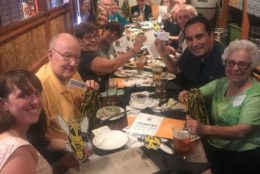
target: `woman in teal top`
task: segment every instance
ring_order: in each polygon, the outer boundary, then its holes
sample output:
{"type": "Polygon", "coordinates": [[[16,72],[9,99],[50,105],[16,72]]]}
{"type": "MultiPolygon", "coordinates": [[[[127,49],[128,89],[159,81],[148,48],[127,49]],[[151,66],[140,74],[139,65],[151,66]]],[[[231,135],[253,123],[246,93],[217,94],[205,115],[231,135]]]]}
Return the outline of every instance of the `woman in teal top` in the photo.
{"type": "Polygon", "coordinates": [[[119,2],[116,0],[114,0],[113,4],[112,4],[110,13],[108,17],[109,21],[109,22],[114,21],[120,23],[120,25],[124,26],[128,24],[129,23],[127,19],[122,16],[119,12],[120,8],[119,10],[119,2]]]}
{"type": "MultiPolygon", "coordinates": [[[[260,157],[260,87],[260,83],[251,77],[254,68],[259,64],[260,58],[257,54],[257,49],[256,45],[249,41],[245,40],[237,40],[230,43],[230,44],[225,50],[222,56],[225,66],[225,71],[226,77],[211,82],[199,89],[207,102],[211,102],[211,113],[209,116],[211,121],[211,125],[204,125],[198,121],[187,116],[187,125],[191,132],[192,133],[207,137],[208,143],[205,144],[205,149],[212,167],[213,173],[221,174],[230,173],[260,173],[259,161],[260,157]]],[[[181,92],[179,97],[181,101],[185,100],[186,92],[181,92]]]]}

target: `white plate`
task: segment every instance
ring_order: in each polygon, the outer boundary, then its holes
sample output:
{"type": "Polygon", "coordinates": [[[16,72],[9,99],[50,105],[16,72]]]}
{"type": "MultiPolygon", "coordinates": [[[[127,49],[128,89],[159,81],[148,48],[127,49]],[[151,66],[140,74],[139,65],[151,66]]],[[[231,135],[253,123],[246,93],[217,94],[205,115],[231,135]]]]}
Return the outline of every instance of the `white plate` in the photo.
{"type": "Polygon", "coordinates": [[[123,67],[130,68],[136,68],[136,64],[134,63],[127,63],[123,65],[125,66],[123,67]]]}
{"type": "Polygon", "coordinates": [[[119,115],[111,118],[108,120],[116,120],[124,116],[125,113],[122,112],[124,112],[124,109],[118,106],[107,106],[100,108],[97,112],[96,117],[100,119],[101,120],[107,119],[106,118],[118,113],[123,113],[121,114],[119,115]]]}
{"type": "Polygon", "coordinates": [[[99,149],[104,150],[113,150],[118,149],[122,147],[127,144],[128,139],[127,135],[123,132],[118,130],[112,130],[110,131],[101,133],[94,137],[93,141],[93,145],[99,149]]]}
{"type": "Polygon", "coordinates": [[[176,78],[176,75],[171,73],[166,73],[164,71],[162,75],[163,79],[170,80],[172,80],[176,78]]]}
{"type": "Polygon", "coordinates": [[[136,73],[137,75],[137,71],[135,70],[121,70],[114,72],[114,75],[118,77],[130,77],[135,75],[136,73]]]}
{"type": "Polygon", "coordinates": [[[153,60],[148,60],[146,63],[145,68],[147,69],[151,69],[155,66],[160,66],[165,67],[165,65],[163,61],[161,60],[155,59],[151,59],[153,60]]]}
{"type": "Polygon", "coordinates": [[[156,106],[156,104],[157,106],[159,101],[155,99],[149,98],[149,96],[143,104],[140,104],[136,102],[135,103],[133,99],[130,99],[129,104],[132,108],[139,109],[141,110],[147,108],[147,107],[152,108],[156,106]]]}

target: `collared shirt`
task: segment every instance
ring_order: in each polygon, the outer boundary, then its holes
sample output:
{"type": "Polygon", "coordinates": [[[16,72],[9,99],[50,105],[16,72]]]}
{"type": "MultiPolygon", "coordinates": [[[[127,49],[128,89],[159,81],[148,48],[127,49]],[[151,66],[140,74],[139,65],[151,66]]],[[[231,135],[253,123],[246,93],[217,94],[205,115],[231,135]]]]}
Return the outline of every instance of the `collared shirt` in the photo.
{"type": "MultiPolygon", "coordinates": [[[[227,90],[228,83],[228,79],[225,77],[213,81],[204,86],[200,88],[202,94],[207,103],[211,103],[211,111],[210,118],[213,125],[222,126],[233,126],[239,124],[246,124],[258,127],[260,126],[260,112],[259,108],[260,104],[260,85],[257,81],[253,81],[252,87],[246,89],[240,93],[236,96],[230,97],[226,97],[225,94],[227,90]]],[[[218,148],[222,148],[227,150],[240,151],[250,150],[260,147],[260,135],[259,131],[255,130],[242,139],[225,139],[214,137],[207,137],[210,144],[218,148]]]]}
{"type": "Polygon", "coordinates": [[[145,15],[144,10],[145,12],[145,6],[142,8],[139,7],[139,16],[142,16],[145,21],[145,15]]]}
{"type": "Polygon", "coordinates": [[[224,50],[224,46],[219,43],[220,42],[215,42],[212,50],[207,57],[204,62],[200,61],[200,59],[199,58],[194,56],[189,50],[190,49],[185,49],[184,53],[181,56],[177,63],[178,68],[180,68],[181,72],[181,73],[177,75],[177,77],[180,81],[183,89],[187,89],[196,88],[201,86],[209,82],[221,77],[225,76],[225,72],[224,67],[221,56],[224,50]]]}
{"type": "MultiPolygon", "coordinates": [[[[42,84],[43,88],[43,107],[47,117],[48,131],[48,136],[58,138],[67,138],[56,122],[57,114],[61,115],[63,119],[67,122],[71,120],[80,116],[81,110],[81,106],[83,99],[84,94],[84,90],[77,88],[68,87],[58,79],[51,69],[49,64],[46,64],[40,68],[36,74],[40,80],[42,84]]],[[[75,73],[72,79],[74,79],[82,81],[81,77],[80,77],[79,73],[75,73]]]]}

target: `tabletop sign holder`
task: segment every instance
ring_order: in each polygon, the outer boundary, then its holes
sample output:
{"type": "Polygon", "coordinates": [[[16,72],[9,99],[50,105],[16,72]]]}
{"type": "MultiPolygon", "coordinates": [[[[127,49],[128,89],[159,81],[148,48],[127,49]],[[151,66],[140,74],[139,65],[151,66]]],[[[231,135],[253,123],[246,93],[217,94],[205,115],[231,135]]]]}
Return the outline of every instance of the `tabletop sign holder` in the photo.
{"type": "Polygon", "coordinates": [[[72,151],[76,159],[80,162],[84,162],[84,161],[89,153],[86,151],[87,144],[85,140],[87,139],[86,135],[89,125],[88,118],[86,117],[84,117],[80,124],[77,120],[72,120],[68,125],[65,121],[62,117],[63,116],[58,115],[57,117],[57,121],[60,126],[64,132],[68,135],[68,144],[66,144],[70,151],[72,151]]]}

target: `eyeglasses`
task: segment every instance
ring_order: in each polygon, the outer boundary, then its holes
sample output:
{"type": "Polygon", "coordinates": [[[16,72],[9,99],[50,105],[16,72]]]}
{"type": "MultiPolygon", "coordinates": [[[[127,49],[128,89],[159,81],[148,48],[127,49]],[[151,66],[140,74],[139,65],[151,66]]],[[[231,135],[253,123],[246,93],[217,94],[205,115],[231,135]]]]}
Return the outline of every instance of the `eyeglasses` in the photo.
{"type": "Polygon", "coordinates": [[[80,57],[72,55],[68,53],[65,53],[63,54],[57,50],[53,48],[50,50],[52,50],[58,54],[62,57],[63,57],[64,60],[68,62],[70,62],[74,59],[77,63],[78,62],[80,61],[80,57]]]}
{"type": "Polygon", "coordinates": [[[227,60],[226,59],[225,64],[227,68],[232,68],[236,65],[240,68],[238,69],[245,70],[253,63],[246,62],[240,61],[242,62],[236,62],[232,60],[227,60]]]}

